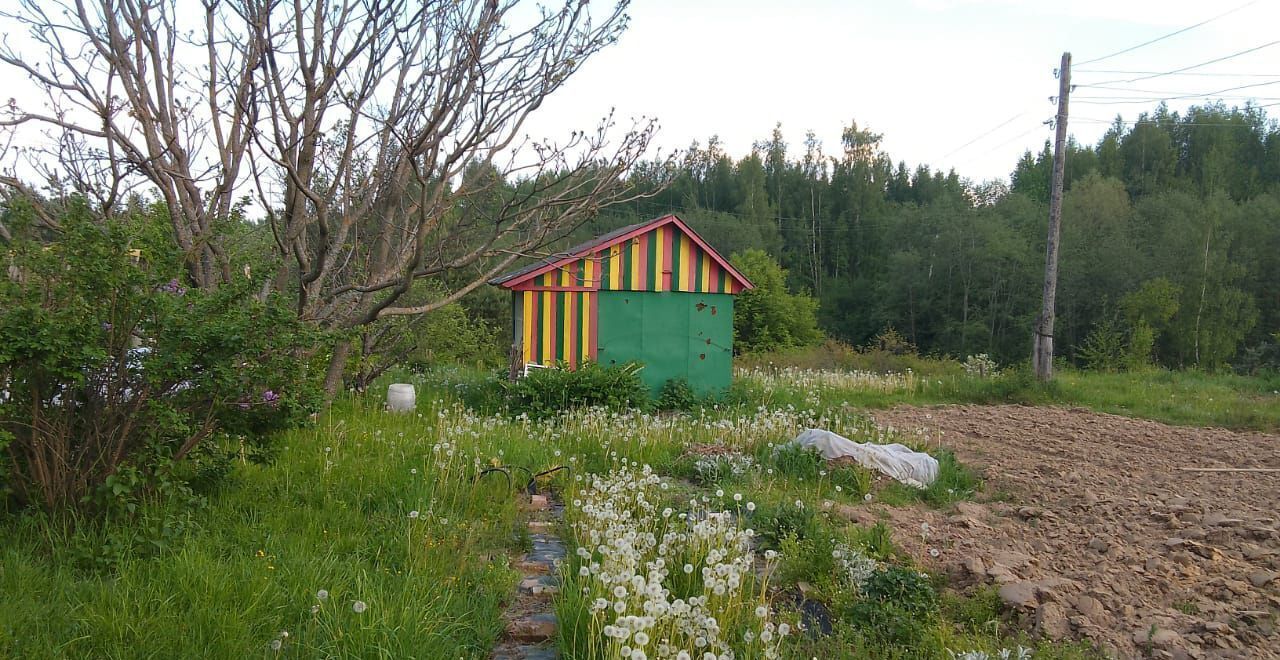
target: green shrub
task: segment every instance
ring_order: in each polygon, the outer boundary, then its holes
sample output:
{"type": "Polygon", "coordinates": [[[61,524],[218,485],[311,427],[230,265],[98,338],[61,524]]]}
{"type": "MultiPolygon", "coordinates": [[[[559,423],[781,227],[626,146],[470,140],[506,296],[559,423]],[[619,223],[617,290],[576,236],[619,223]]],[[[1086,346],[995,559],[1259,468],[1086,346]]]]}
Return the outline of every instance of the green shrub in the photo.
{"type": "Polygon", "coordinates": [[[768,459],[780,477],[795,481],[816,480],[824,469],[825,461],[819,452],[811,447],[805,447],[793,442],[787,442],[776,447],[770,452],[768,459]]]}
{"type": "Polygon", "coordinates": [[[648,390],[639,376],[640,366],[633,363],[615,366],[602,366],[589,361],[575,370],[560,368],[534,369],[526,376],[513,381],[502,381],[508,410],[513,413],[523,413],[533,417],[546,417],[567,409],[587,407],[601,407],[612,410],[642,408],[648,403],[648,390]]]}
{"type": "Polygon", "coordinates": [[[938,597],[927,577],[913,569],[897,566],[888,566],[869,577],[863,587],[862,596],[847,608],[846,615],[866,641],[886,652],[891,650],[912,651],[914,657],[931,657],[941,650],[937,630],[940,609],[938,597]]]}
{"type": "Polygon", "coordinates": [[[655,405],[658,410],[687,411],[695,409],[700,403],[699,399],[686,379],[682,378],[675,378],[667,381],[660,390],[655,405]]]}
{"type": "Polygon", "coordinates": [[[769,351],[788,347],[815,344],[823,338],[817,324],[817,302],[810,294],[789,292],[786,285],[786,272],[773,257],[758,249],[749,249],[731,256],[732,264],[754,284],[754,288],[740,292],[735,303],[734,328],[734,347],[739,352],[769,351]]]}
{"type": "Polygon", "coordinates": [[[783,547],[784,540],[789,538],[795,541],[802,541],[813,535],[818,528],[817,522],[813,512],[808,508],[787,503],[774,507],[760,507],[751,518],[756,534],[757,542],[761,548],[777,550],[783,547]]]}
{"type": "Polygon", "coordinates": [[[300,424],[318,406],[318,389],[307,362],[296,357],[316,339],[283,304],[254,298],[262,282],[238,276],[211,291],[188,289],[167,242],[146,240],[152,227],[162,220],[142,209],[124,220],[102,224],[93,220],[82,202],[75,201],[61,213],[59,233],[51,236],[34,231],[19,206],[9,208],[15,238],[8,245],[7,277],[0,277],[0,381],[7,392],[0,402],[0,428],[8,439],[7,482],[18,505],[51,509],[88,504],[133,514],[137,494],[172,483],[174,488],[224,473],[229,454],[267,456],[262,444],[272,431],[300,424]]]}

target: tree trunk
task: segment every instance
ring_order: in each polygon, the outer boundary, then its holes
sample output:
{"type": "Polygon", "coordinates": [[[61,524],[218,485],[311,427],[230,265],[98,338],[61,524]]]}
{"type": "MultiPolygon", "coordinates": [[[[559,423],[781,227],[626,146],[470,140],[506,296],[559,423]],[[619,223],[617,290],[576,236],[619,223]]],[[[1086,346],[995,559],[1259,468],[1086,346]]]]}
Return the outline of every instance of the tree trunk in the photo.
{"type": "Polygon", "coordinates": [[[331,401],[343,387],[343,378],[347,360],[350,354],[352,344],[350,340],[342,340],[335,345],[325,378],[324,387],[326,401],[331,401]]]}

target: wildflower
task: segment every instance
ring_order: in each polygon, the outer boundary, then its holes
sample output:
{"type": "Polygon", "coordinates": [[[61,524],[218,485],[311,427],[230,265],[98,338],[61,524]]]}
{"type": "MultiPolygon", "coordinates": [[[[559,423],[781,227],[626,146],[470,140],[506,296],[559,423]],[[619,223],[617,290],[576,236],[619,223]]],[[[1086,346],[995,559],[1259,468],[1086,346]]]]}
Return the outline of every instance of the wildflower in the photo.
{"type": "Polygon", "coordinates": [[[365,612],[367,608],[367,604],[363,601],[358,600],[353,602],[352,608],[355,613],[359,614],[365,612]]]}
{"type": "Polygon", "coordinates": [[[272,651],[277,651],[281,650],[282,646],[282,640],[276,639],[270,643],[270,647],[272,651]]]}
{"type": "Polygon", "coordinates": [[[280,399],[280,395],[272,390],[267,390],[263,392],[262,397],[263,401],[269,405],[277,405],[280,399]]]}
{"type": "Polygon", "coordinates": [[[329,596],[329,591],[322,589],[316,593],[316,598],[321,601],[327,600],[329,596]]]}
{"type": "Polygon", "coordinates": [[[418,510],[414,510],[409,512],[408,517],[411,519],[418,519],[420,514],[418,510]]]}
{"type": "Polygon", "coordinates": [[[755,615],[760,618],[767,616],[768,610],[766,606],[760,604],[755,610],[755,615]]]}
{"type": "Polygon", "coordinates": [[[756,507],[755,503],[753,502],[748,502],[746,505],[746,509],[750,512],[751,512],[755,511],[756,507]]]}
{"type": "Polygon", "coordinates": [[[411,468],[410,472],[412,475],[416,475],[418,472],[417,468],[411,468]]]}
{"type": "Polygon", "coordinates": [[[741,493],[736,493],[733,495],[733,499],[738,502],[742,501],[743,497],[741,493]]]}

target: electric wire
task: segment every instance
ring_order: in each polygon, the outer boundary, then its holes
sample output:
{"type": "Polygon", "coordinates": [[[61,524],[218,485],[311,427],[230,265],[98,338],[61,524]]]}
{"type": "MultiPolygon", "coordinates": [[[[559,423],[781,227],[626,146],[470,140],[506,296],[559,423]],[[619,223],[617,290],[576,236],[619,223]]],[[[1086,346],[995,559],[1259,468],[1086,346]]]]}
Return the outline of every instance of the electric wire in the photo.
{"type": "Polygon", "coordinates": [[[942,159],[945,159],[964,149],[990,135],[1028,113],[1023,111],[1005,120],[999,124],[974,138],[954,149],[943,156],[942,159]]]}
{"type": "Polygon", "coordinates": [[[1195,24],[1175,31],[1145,42],[1106,55],[1079,63],[1080,66],[1098,62],[1131,52],[1197,28],[1237,12],[1261,1],[1262,0],[1251,0],[1251,1],[1227,11],[1195,24]]]}
{"type": "Polygon", "coordinates": [[[1168,71],[1130,78],[1113,80],[1093,84],[1104,85],[1119,83],[1129,83],[1178,74],[1232,59],[1280,44],[1280,39],[1269,42],[1214,59],[1168,71]]]}

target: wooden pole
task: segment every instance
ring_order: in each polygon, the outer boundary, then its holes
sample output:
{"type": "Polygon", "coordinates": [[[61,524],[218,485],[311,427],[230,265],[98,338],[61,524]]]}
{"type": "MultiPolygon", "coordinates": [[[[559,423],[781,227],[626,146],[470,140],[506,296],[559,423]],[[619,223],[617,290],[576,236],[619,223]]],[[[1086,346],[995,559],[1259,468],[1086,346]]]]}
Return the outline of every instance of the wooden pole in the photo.
{"type": "Polygon", "coordinates": [[[1064,178],[1069,95],[1070,91],[1070,70],[1071,54],[1064,51],[1058,75],[1060,83],[1058,99],[1058,110],[1055,121],[1056,130],[1050,200],[1048,235],[1047,239],[1042,311],[1034,327],[1033,369],[1037,378],[1042,381],[1050,381],[1053,375],[1053,337],[1061,213],[1064,178]]]}

